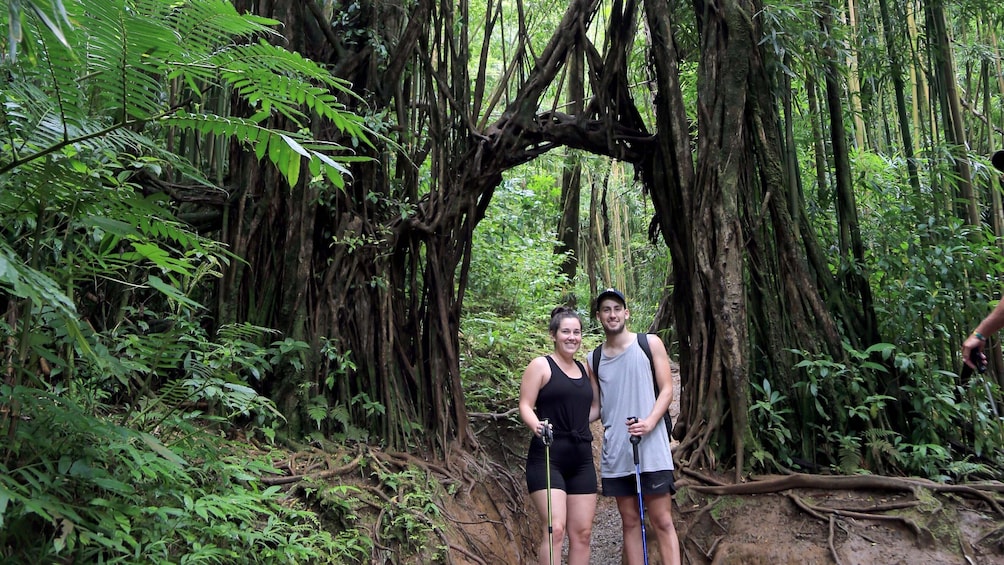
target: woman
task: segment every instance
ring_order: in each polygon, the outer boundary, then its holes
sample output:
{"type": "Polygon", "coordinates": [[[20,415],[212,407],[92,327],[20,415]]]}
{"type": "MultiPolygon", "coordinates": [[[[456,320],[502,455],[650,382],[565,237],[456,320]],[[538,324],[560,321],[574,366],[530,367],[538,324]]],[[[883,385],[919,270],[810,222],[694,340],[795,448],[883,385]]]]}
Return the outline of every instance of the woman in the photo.
{"type": "Polygon", "coordinates": [[[544,538],[540,546],[538,561],[540,565],[550,565],[552,556],[555,563],[560,561],[563,539],[567,532],[569,542],[568,565],[589,565],[590,538],[597,497],[597,482],[593,460],[589,423],[598,416],[593,401],[593,392],[585,368],[575,357],[581,345],[583,323],[574,310],[567,307],[558,307],[551,311],[549,333],[554,345],[552,354],[533,359],[523,373],[520,389],[519,407],[522,420],[534,433],[528,450],[526,466],[526,481],[530,496],[544,523],[544,538]],[[553,439],[549,447],[551,497],[549,513],[547,484],[548,472],[545,467],[544,420],[551,424],[548,431],[553,439]],[[548,524],[553,528],[548,536],[548,524]],[[552,546],[547,546],[550,537],[552,546]]]}

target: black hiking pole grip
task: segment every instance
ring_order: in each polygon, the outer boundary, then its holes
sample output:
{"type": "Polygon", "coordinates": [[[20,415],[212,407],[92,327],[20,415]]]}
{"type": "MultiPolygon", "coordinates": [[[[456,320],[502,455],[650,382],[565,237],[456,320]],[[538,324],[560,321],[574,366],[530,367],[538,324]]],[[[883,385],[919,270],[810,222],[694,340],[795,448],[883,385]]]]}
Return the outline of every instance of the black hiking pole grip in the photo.
{"type": "Polygon", "coordinates": [[[553,441],[553,430],[550,424],[548,418],[541,421],[542,425],[540,435],[541,439],[545,446],[549,446],[553,441]]]}
{"type": "MultiPolygon", "coordinates": [[[[981,374],[985,373],[987,369],[987,360],[985,355],[979,348],[973,348],[970,352],[969,359],[976,368],[975,371],[981,374]]],[[[963,383],[966,383],[973,375],[974,369],[964,362],[961,370],[960,377],[963,383]]]]}
{"type": "Polygon", "coordinates": [[[986,373],[988,366],[986,355],[978,348],[973,348],[970,354],[970,359],[976,367],[976,371],[981,374],[986,373]]]}

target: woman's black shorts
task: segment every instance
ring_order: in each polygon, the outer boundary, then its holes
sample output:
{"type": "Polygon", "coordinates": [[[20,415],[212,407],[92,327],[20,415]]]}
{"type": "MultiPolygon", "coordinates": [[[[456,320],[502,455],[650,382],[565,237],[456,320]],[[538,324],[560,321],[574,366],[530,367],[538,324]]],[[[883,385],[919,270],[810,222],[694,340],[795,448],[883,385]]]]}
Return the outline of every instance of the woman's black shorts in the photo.
{"type": "MultiPolygon", "coordinates": [[[[551,488],[564,491],[568,494],[597,494],[597,479],[593,459],[592,443],[571,438],[556,437],[550,447],[551,488]]],[[[530,444],[526,462],[526,481],[529,493],[547,488],[544,446],[536,436],[530,444]]]]}

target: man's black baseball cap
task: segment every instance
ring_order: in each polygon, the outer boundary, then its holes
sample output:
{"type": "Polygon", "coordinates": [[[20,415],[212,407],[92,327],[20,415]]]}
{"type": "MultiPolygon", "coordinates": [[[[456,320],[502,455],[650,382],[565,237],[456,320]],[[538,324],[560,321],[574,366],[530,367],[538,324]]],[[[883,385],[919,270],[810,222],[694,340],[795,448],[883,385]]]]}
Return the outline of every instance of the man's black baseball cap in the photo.
{"type": "Polygon", "coordinates": [[[617,300],[626,308],[626,301],[623,293],[616,289],[611,287],[604,290],[596,297],[594,308],[594,312],[598,312],[602,301],[608,298],[613,298],[617,300]]]}

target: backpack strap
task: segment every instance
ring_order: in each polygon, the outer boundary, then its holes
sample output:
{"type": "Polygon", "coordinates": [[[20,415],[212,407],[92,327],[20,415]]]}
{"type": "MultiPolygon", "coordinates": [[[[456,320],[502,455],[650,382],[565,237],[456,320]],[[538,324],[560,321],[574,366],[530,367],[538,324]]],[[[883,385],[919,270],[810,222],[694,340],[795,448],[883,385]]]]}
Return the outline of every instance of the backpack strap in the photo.
{"type": "MultiPolygon", "coordinates": [[[[637,339],[639,345],[646,355],[649,360],[654,384],[656,383],[655,378],[655,370],[653,357],[648,339],[648,333],[636,333],[637,339]]],[[[656,395],[658,395],[658,386],[656,385],[656,395]]]]}

